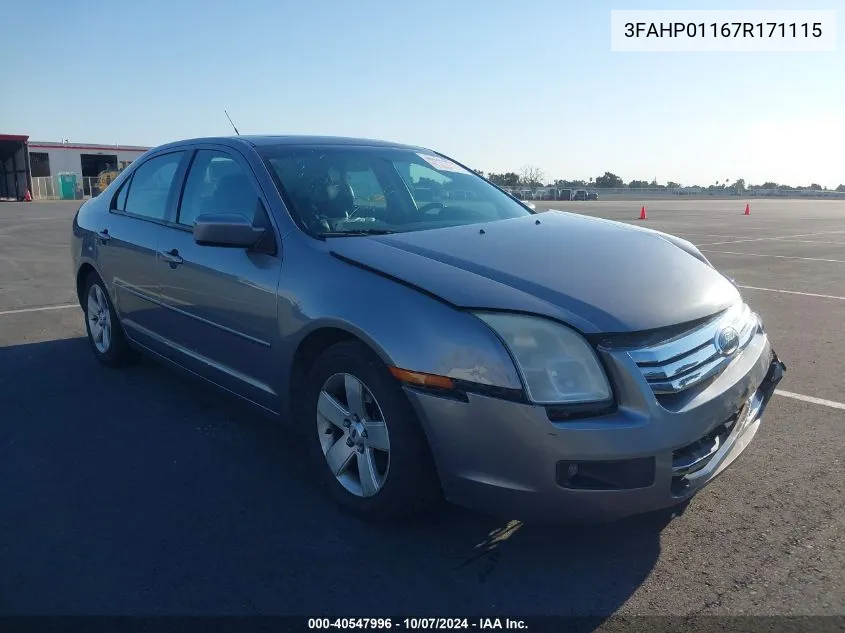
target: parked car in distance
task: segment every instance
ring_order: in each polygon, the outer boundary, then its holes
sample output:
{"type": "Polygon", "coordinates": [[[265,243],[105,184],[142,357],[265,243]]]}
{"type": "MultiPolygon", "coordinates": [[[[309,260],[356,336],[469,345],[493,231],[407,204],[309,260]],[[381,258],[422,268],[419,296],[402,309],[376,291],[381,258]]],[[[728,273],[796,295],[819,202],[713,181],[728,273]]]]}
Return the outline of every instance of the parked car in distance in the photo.
{"type": "Polygon", "coordinates": [[[588,197],[587,191],[584,189],[578,189],[574,191],[573,200],[580,201],[587,201],[588,197]]]}
{"type": "Polygon", "coordinates": [[[532,201],[526,200],[522,200],[519,196],[519,192],[511,193],[505,192],[516,200],[520,201],[521,204],[528,208],[532,210],[536,210],[536,205],[532,201]]]}
{"type": "Polygon", "coordinates": [[[558,194],[557,199],[564,201],[572,201],[572,190],[568,188],[563,188],[558,190],[558,194]]]}
{"type": "Polygon", "coordinates": [[[587,200],[596,201],[598,200],[598,193],[594,191],[590,191],[587,195],[587,200]]]}
{"type": "Polygon", "coordinates": [[[145,354],[207,381],[303,436],[315,477],[343,509],[369,520],[389,520],[429,510],[442,498],[512,518],[604,521],[672,506],[692,497],[733,462],[757,433],[763,412],[784,371],[759,318],[743,301],[738,289],[689,242],[654,230],[557,211],[538,214],[451,158],[425,148],[369,140],[268,136],[183,140],[154,148],[132,163],[100,195],[83,203],[72,222],[71,251],[75,284],[93,354],[105,365],[117,367],[145,354]],[[448,200],[447,191],[468,192],[459,200],[448,200]]]}

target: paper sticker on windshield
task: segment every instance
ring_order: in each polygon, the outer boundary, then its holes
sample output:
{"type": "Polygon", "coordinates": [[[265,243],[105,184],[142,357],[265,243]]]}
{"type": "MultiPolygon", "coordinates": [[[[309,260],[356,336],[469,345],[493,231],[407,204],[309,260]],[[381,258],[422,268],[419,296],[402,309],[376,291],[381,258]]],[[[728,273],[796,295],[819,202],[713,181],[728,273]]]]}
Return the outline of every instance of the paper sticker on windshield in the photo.
{"type": "Polygon", "coordinates": [[[420,153],[416,154],[434,168],[440,171],[447,171],[465,174],[469,172],[457,164],[445,158],[439,156],[420,153]]]}

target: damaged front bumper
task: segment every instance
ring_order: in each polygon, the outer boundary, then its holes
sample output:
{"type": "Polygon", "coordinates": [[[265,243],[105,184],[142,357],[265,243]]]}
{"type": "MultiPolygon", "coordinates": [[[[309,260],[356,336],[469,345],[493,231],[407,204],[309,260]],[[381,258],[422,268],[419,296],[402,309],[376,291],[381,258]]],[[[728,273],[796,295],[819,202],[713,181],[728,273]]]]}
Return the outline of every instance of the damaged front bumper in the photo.
{"type": "MultiPolygon", "coordinates": [[[[446,498],[456,503],[510,518],[559,522],[604,522],[679,505],[696,494],[735,461],[752,440],[760,426],[761,417],[786,369],[771,347],[766,336],[760,332],[742,356],[708,386],[696,402],[679,411],[668,411],[644,390],[629,392],[625,407],[605,416],[571,422],[551,420],[546,408],[470,393],[464,403],[409,388],[405,391],[419,415],[428,436],[446,498]]],[[[634,389],[639,384],[634,364],[622,368],[634,389]]]]}
{"type": "Polygon", "coordinates": [[[673,464],[672,495],[681,498],[686,498],[711,481],[735,461],[751,441],[758,430],[763,414],[777,386],[785,375],[786,366],[773,350],[772,357],[767,374],[756,390],[736,415],[693,444],[673,452],[673,464]]]}

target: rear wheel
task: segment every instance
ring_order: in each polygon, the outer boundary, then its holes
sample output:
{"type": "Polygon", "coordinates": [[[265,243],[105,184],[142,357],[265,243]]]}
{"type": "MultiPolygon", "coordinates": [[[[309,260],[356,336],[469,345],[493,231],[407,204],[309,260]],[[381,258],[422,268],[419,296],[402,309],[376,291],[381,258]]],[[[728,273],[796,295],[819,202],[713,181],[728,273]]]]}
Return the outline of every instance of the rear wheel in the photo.
{"type": "Polygon", "coordinates": [[[87,277],[83,305],[87,333],[93,352],[99,361],[110,366],[120,366],[134,359],[134,354],[126,341],[115,311],[104,284],[97,274],[93,273],[87,277]]]}
{"type": "Polygon", "coordinates": [[[440,500],[440,487],[426,437],[414,412],[401,389],[382,361],[366,346],[358,342],[344,342],[331,347],[315,363],[309,378],[307,432],[310,452],[318,477],[341,507],[366,521],[384,521],[421,514],[431,509],[440,500]]]}

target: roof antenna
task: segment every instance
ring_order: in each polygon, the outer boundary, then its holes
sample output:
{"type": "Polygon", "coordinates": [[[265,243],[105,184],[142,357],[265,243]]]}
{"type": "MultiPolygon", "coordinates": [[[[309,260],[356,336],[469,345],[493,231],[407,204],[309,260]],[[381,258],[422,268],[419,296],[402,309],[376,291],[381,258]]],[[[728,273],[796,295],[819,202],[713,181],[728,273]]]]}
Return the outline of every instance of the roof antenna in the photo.
{"type": "Polygon", "coordinates": [[[224,112],[226,115],[236,134],[236,135],[240,136],[240,134],[237,128],[233,122],[227,111],[224,108],[224,112]]]}

